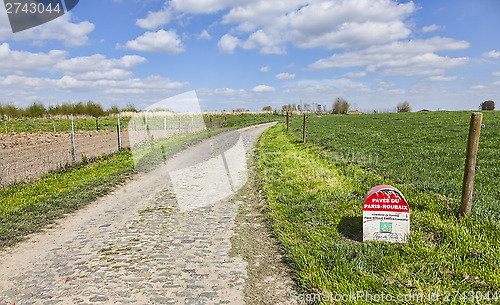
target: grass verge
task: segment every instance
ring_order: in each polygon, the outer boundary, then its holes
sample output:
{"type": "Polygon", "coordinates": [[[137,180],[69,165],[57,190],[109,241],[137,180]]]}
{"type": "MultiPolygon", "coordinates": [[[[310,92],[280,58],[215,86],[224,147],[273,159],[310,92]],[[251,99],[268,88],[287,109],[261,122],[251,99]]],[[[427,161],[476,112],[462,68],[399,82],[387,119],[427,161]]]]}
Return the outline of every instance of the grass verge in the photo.
{"type": "MultiPolygon", "coordinates": [[[[405,303],[434,303],[426,297],[439,293],[439,303],[446,302],[446,296],[451,304],[485,303],[496,303],[491,297],[500,297],[500,232],[498,223],[475,215],[462,219],[457,216],[457,203],[434,193],[423,191],[410,184],[399,183],[382,177],[356,164],[343,162],[332,152],[319,146],[299,143],[299,138],[287,132],[284,125],[280,124],[267,130],[261,138],[257,152],[259,182],[267,198],[269,222],[283,249],[285,257],[294,272],[294,276],[303,293],[355,294],[360,291],[376,294],[389,294],[395,297],[399,294],[413,294],[417,298],[405,303]],[[411,214],[411,238],[407,244],[391,244],[379,242],[359,242],[362,229],[362,202],[364,194],[372,187],[380,184],[393,185],[402,191],[410,204],[411,214]]],[[[373,300],[363,298],[339,303],[352,304],[371,304],[373,300]]],[[[331,303],[316,299],[317,303],[331,303]]],[[[308,295],[312,299],[320,295],[308,295]]]]}

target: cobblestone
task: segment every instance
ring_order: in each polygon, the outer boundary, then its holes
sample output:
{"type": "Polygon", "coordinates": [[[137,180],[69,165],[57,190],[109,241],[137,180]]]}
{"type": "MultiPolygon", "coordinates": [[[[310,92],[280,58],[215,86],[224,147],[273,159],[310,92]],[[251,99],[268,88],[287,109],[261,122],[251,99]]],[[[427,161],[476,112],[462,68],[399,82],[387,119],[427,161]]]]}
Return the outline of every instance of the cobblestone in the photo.
{"type": "MultiPolygon", "coordinates": [[[[247,275],[246,270],[247,263],[240,257],[229,257],[235,216],[241,202],[231,203],[223,191],[224,198],[218,198],[216,193],[211,193],[208,201],[198,193],[180,194],[183,204],[178,203],[179,190],[188,186],[188,177],[183,176],[182,183],[174,187],[166,183],[173,172],[162,167],[150,173],[135,179],[89,207],[70,216],[54,228],[36,235],[17,247],[1,254],[0,273],[0,304],[224,304],[244,304],[243,289],[247,275]]],[[[231,188],[236,188],[245,182],[242,164],[234,164],[230,162],[245,162],[240,156],[231,156],[229,151],[224,162],[230,164],[223,173],[217,172],[219,176],[230,175],[231,188]]],[[[258,127],[242,133],[239,141],[245,152],[266,127],[258,127]]],[[[191,168],[192,173],[210,170],[211,160],[202,160],[191,168]]],[[[189,169],[181,168],[183,174],[190,173],[189,169]]],[[[201,187],[199,181],[194,185],[201,187]]]]}

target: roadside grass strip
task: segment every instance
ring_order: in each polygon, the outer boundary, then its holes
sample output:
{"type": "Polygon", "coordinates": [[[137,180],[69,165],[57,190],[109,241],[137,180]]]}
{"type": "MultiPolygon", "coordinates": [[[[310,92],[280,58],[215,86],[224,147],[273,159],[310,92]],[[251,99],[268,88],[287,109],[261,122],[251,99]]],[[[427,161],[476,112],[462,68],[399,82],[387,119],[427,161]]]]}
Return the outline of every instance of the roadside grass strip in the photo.
{"type": "Polygon", "coordinates": [[[494,297],[500,298],[500,227],[498,223],[475,214],[464,219],[458,216],[458,202],[430,191],[423,191],[410,184],[387,179],[357,164],[343,161],[334,153],[317,145],[300,143],[300,139],[287,131],[282,123],[267,130],[262,136],[257,149],[258,179],[268,201],[267,209],[269,224],[280,243],[286,259],[292,269],[303,298],[316,298],[317,303],[368,304],[375,303],[365,294],[384,294],[395,298],[401,294],[421,295],[424,299],[413,299],[405,303],[446,303],[446,298],[453,304],[466,304],[475,303],[496,303],[494,297]],[[362,242],[362,207],[364,194],[373,187],[382,184],[393,185],[403,192],[410,206],[411,214],[411,235],[407,244],[392,244],[380,242],[362,242]],[[360,294],[364,292],[365,298],[345,299],[341,302],[335,301],[332,296],[360,294]],[[440,295],[437,302],[427,299],[434,294],[440,295]]]}

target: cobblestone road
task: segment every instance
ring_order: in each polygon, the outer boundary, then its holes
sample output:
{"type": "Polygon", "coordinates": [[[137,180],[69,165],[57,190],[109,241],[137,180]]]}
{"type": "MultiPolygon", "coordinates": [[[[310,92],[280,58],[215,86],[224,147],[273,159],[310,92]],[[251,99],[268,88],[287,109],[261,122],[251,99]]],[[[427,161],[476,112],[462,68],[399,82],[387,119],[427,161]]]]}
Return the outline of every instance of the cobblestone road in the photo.
{"type": "Polygon", "coordinates": [[[244,129],[239,132],[214,138],[209,142],[201,143],[168,163],[146,174],[140,175],[88,207],[66,218],[52,228],[33,236],[19,245],[2,253],[0,257],[0,304],[228,304],[243,304],[243,289],[246,277],[246,262],[239,257],[230,257],[232,230],[239,203],[231,203],[227,198],[246,181],[245,155],[258,137],[269,125],[244,129]]]}

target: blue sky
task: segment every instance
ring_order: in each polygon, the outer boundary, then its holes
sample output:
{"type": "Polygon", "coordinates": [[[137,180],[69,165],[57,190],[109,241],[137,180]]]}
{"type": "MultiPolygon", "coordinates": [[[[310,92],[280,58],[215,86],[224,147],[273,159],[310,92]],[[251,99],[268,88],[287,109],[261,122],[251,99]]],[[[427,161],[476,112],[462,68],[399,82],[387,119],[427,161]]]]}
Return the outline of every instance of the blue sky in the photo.
{"type": "Polygon", "coordinates": [[[336,97],[341,96],[350,102],[354,110],[392,110],[399,102],[408,101],[415,111],[423,108],[457,110],[476,109],[482,101],[491,99],[500,103],[500,0],[393,1],[389,0],[150,0],[114,0],[82,1],[71,12],[39,27],[13,34],[4,7],[0,6],[0,102],[26,106],[37,100],[47,105],[70,101],[94,100],[106,107],[131,103],[143,108],[169,97],[195,89],[203,110],[232,110],[238,108],[258,110],[267,105],[277,108],[289,103],[316,103],[330,107],[336,97]]]}

